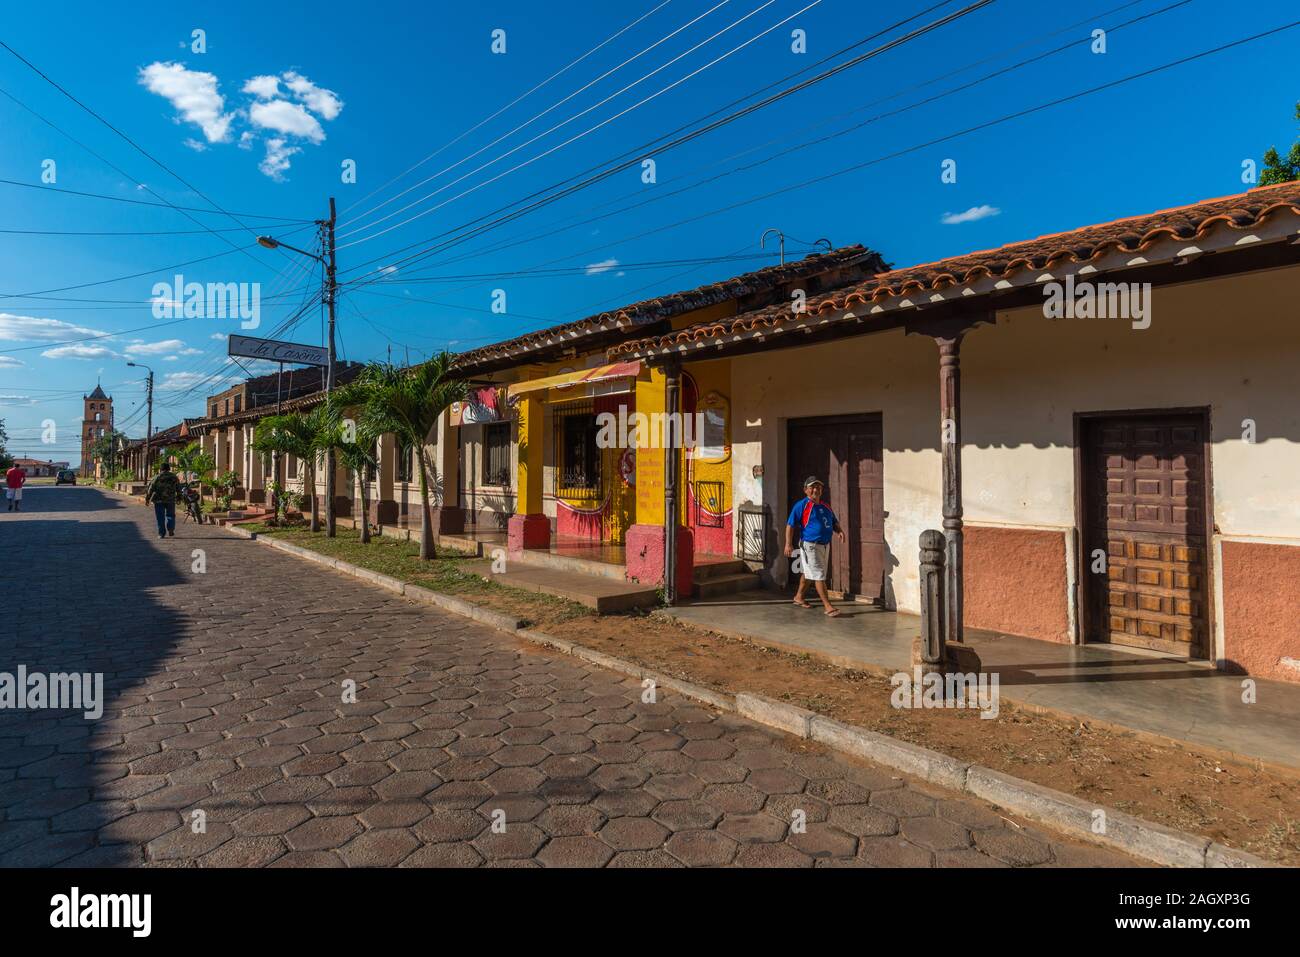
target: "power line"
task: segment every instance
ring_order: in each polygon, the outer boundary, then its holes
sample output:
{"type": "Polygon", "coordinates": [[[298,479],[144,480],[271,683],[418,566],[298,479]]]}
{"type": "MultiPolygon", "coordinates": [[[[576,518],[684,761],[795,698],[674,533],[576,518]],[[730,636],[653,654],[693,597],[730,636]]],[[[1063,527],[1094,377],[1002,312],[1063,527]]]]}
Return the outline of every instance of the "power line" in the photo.
{"type": "MultiPolygon", "coordinates": [[[[488,143],[474,152],[417,183],[354,218],[363,219],[404,195],[481,154],[552,111],[652,50],[676,36],[727,4],[731,0],[722,0],[710,8],[654,42],[519,125],[488,143]]],[[[599,107],[684,56],[699,48],[699,44],[614,94],[507,152],[465,175],[471,175],[581,116],[599,107]]],[[[344,231],[343,237],[371,227],[428,198],[432,193],[372,223],[344,231]]],[[[743,20],[769,5],[775,0],[768,0],[763,6],[741,18],[743,20]]],[[[722,33],[741,22],[739,20],[725,28],[722,33]]],[[[453,185],[466,177],[462,176],[447,186],[453,185]]],[[[709,42],[721,34],[719,33],[703,42],[709,42]]]]}
{"type": "MultiPolygon", "coordinates": [[[[649,197],[606,213],[569,223],[557,230],[554,224],[535,234],[452,259],[451,263],[533,241],[538,238],[597,222],[675,197],[737,173],[752,170],[796,151],[827,142],[885,118],[895,116],[965,90],[1075,47],[1079,40],[1061,46],[895,110],[878,114],[864,121],[829,135],[796,144],[748,165],[736,166],[677,189],[656,193],[649,197]]],[[[1141,0],[1133,0],[1120,6],[1042,35],[1031,41],[1013,45],[995,54],[838,115],[824,119],[803,128],[812,129],[854,114],[897,97],[910,90],[924,87],[987,62],[1007,52],[1052,36],[1134,5],[1141,0]]],[[[1167,6],[1108,28],[1109,33],[1188,4],[1191,0],[1178,0],[1167,6]]],[[[658,230],[651,230],[593,246],[572,255],[594,254],[645,236],[658,230]]],[[[706,165],[703,170],[790,139],[787,134],[757,146],[747,148],[718,161],[706,165]]],[[[636,195],[636,191],[616,198],[611,202],[618,202],[636,195]]],[[[404,271],[405,281],[415,281],[404,271]]]]}
{"type": "MultiPolygon", "coordinates": [[[[439,148],[409,168],[351,204],[342,211],[345,213],[385,189],[491,121],[543,87],[667,5],[672,0],[665,0],[547,78],[439,148]]],[[[404,194],[407,190],[369,210],[359,214],[357,218],[363,217],[404,194]]]]}
{"type": "Polygon", "coordinates": [[[149,231],[79,231],[11,229],[0,228],[0,234],[52,236],[107,237],[138,236],[158,236],[203,235],[214,233],[243,232],[241,227],[226,227],[226,228],[206,230],[171,230],[149,231]]]}
{"type": "MultiPolygon", "coordinates": [[[[249,219],[263,219],[295,224],[310,223],[312,220],[271,216],[263,214],[245,213],[230,214],[220,210],[178,205],[169,202],[157,203],[141,200],[62,188],[46,184],[36,184],[0,178],[0,184],[42,190],[64,194],[150,207],[171,209],[180,211],[237,216],[249,219]]],[[[137,184],[137,188],[149,188],[141,184],[137,184]]]]}
{"type": "MultiPolygon", "coordinates": [[[[68,90],[2,40],[0,45],[64,96],[113,132],[134,149],[207,203],[245,229],[255,238],[257,234],[234,215],[226,211],[218,204],[138,144],[125,133],[76,97],[68,90]]],[[[120,174],[133,181],[174,209],[179,209],[155,190],[126,173],[105,157],[81,143],[42,115],[11,96],[12,100],[22,106],[49,126],[98,158],[120,174]]],[[[234,250],[238,251],[254,262],[262,264],[245,249],[234,244],[222,234],[214,232],[215,235],[234,250]]],[[[209,226],[183,210],[182,215],[207,231],[209,226]]],[[[289,259],[288,254],[280,250],[281,257],[289,259]]]]}
{"type": "MultiPolygon", "coordinates": [[[[942,17],[798,84],[699,129],[683,135],[657,148],[656,152],[664,152],[723,126],[865,61],[897,47],[989,5],[994,0],[978,0],[964,8],[942,17]]],[[[406,264],[434,255],[466,240],[586,188],[632,166],[638,161],[634,158],[611,167],[520,208],[477,226],[473,225],[496,213],[490,213],[438,235],[445,236],[460,229],[460,233],[441,243],[437,243],[420,252],[389,262],[389,266],[406,264]]],[[[517,201],[495,211],[500,212],[521,201],[517,201]]],[[[363,276],[351,281],[356,284],[365,280],[363,276]]],[[[547,192],[542,190],[531,194],[536,196],[547,192]]]]}
{"type": "Polygon", "coordinates": [[[779,195],[855,172],[883,162],[987,129],[1140,79],[1292,29],[1300,25],[1298,20],[1269,30],[1233,41],[1112,81],[989,120],[979,124],[824,174],[783,187],[658,228],[646,231],[633,238],[639,238],[694,222],[779,195]]]}
{"type": "Polygon", "coordinates": [[[815,177],[767,192],[657,228],[644,231],[628,239],[634,239],[669,230],[782,194],[854,172],[914,152],[986,129],[1143,78],[1300,26],[1300,20],[1234,41],[1062,97],[992,119],[971,127],[938,137],[815,177]]]}
{"type": "MultiPolygon", "coordinates": [[[[339,248],[346,248],[375,238],[431,213],[451,202],[494,182],[584,137],[656,98],[734,54],[822,1],[813,0],[804,7],[706,64],[634,104],[567,140],[447,200],[384,229],[344,244],[339,248]]],[[[418,199],[361,228],[368,229],[422,202],[496,163],[603,105],[711,42],[769,6],[776,0],[766,0],[761,5],[699,43],[614,93],[539,134],[418,199]]],[[[994,0],[981,0],[988,4],[994,0]]]]}

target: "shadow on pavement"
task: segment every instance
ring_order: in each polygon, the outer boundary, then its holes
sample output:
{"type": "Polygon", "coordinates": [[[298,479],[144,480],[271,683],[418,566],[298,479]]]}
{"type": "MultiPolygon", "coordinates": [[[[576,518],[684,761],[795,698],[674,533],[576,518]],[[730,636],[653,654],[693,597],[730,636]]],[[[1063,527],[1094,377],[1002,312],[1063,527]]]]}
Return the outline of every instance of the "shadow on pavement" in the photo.
{"type": "MultiPolygon", "coordinates": [[[[149,724],[149,717],[130,717],[149,705],[132,691],[157,671],[174,646],[184,621],[154,596],[160,588],[185,587],[190,555],[189,539],[149,540],[143,536],[152,531],[152,514],[144,526],[128,518],[131,505],[94,488],[65,486],[28,489],[21,514],[0,513],[0,543],[12,573],[6,577],[3,622],[0,626],[0,671],[14,675],[20,665],[32,673],[102,673],[102,717],[87,720],[82,710],[0,709],[0,866],[46,866],[95,847],[97,831],[119,816],[121,802],[135,796],[125,792],[128,764],[147,755],[131,753],[123,743],[123,732],[149,724]]],[[[140,862],[136,844],[103,845],[93,863],[103,866],[140,862]]]]}

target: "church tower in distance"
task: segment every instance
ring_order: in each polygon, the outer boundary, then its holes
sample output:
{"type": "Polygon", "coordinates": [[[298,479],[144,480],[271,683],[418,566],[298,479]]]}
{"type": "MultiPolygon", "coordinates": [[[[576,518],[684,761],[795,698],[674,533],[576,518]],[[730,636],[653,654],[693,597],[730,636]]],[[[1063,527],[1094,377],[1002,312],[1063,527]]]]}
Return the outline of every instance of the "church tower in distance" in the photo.
{"type": "Polygon", "coordinates": [[[83,395],[84,406],[81,433],[81,462],[80,471],[82,476],[93,477],[95,473],[95,465],[91,456],[91,447],[100,436],[113,434],[113,402],[110,396],[106,395],[98,383],[95,389],[90,395],[83,395]]]}

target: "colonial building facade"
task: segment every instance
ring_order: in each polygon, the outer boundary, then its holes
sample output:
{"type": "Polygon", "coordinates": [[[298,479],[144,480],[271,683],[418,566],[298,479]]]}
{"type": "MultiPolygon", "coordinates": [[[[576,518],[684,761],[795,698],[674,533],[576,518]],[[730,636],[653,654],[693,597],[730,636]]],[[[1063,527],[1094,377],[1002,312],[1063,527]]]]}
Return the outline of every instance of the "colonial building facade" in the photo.
{"type": "MultiPolygon", "coordinates": [[[[736,564],[771,588],[787,587],[792,570],[780,547],[784,521],[806,475],[820,475],[849,540],[832,552],[831,590],[901,612],[919,612],[918,538],[928,528],[945,532],[951,610],[961,625],[1066,644],[1103,643],[1144,653],[1170,654],[1264,677],[1300,681],[1300,413],[1293,369],[1300,336],[1286,309],[1300,294],[1300,184],[1284,184],[901,269],[888,269],[875,252],[852,246],[462,353],[455,368],[469,382],[470,400],[449,410],[429,440],[437,470],[435,532],[498,545],[521,560],[543,555],[655,585],[688,601],[705,567],[736,564]],[[631,441],[622,422],[654,422],[656,414],[689,427],[689,448],[642,427],[631,441]]],[[[357,481],[369,481],[374,524],[419,530],[419,493],[411,452],[385,437],[374,476],[338,475],[340,514],[350,514],[357,481]]],[[[259,410],[206,420],[197,427],[220,464],[245,476],[249,502],[267,479],[248,447],[259,410]]],[[[301,485],[300,463],[288,462],[284,480],[301,485]]],[[[309,406],[318,395],[293,399],[285,408],[309,406]]]]}

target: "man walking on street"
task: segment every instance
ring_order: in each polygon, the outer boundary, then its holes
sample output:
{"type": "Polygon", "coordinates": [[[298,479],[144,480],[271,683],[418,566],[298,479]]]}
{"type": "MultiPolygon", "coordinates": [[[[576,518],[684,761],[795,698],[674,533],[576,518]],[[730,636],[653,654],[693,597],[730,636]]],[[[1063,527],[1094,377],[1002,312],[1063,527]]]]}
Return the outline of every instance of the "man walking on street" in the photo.
{"type": "Polygon", "coordinates": [[[829,601],[826,582],[828,572],[830,545],[833,534],[843,544],[846,540],[845,534],[830,508],[822,502],[824,484],[814,476],[809,476],[804,483],[805,497],[795,504],[788,519],[784,555],[790,558],[798,549],[799,561],[796,567],[802,574],[793,602],[806,609],[811,607],[804,597],[807,582],[812,581],[828,617],[839,617],[840,613],[829,601]],[[796,546],[796,530],[799,534],[796,546]]]}
{"type": "Polygon", "coordinates": [[[154,506],[160,539],[169,536],[174,537],[176,500],[179,492],[179,481],[171,469],[170,462],[163,461],[160,467],[161,471],[153,479],[148,486],[145,497],[146,504],[152,502],[154,506]]]}
{"type": "Polygon", "coordinates": [[[25,470],[15,464],[6,471],[6,494],[8,511],[20,511],[20,505],[22,497],[22,488],[26,478],[25,470]]]}

